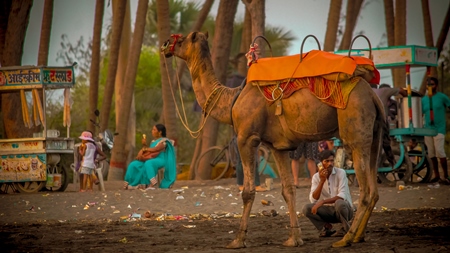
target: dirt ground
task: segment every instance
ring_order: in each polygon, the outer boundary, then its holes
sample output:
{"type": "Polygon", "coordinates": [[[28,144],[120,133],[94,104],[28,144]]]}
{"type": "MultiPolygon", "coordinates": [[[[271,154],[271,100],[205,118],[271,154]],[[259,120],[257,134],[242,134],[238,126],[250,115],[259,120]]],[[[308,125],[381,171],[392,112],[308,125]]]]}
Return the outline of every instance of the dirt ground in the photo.
{"type": "MultiPolygon", "coordinates": [[[[281,245],[288,236],[288,227],[289,223],[285,204],[281,197],[279,181],[275,180],[273,189],[267,192],[257,193],[248,229],[247,248],[238,250],[225,249],[226,245],[233,240],[238,229],[242,207],[242,201],[234,179],[201,182],[189,181],[178,181],[171,190],[126,191],[120,189],[121,182],[107,182],[105,192],[97,191],[86,193],[76,192],[76,186],[71,185],[66,192],[42,192],[35,194],[0,194],[0,252],[84,252],[91,250],[98,252],[263,252],[414,252],[450,252],[450,186],[441,185],[437,188],[422,184],[415,184],[401,191],[393,187],[379,186],[380,199],[370,219],[367,229],[366,242],[354,244],[350,247],[338,249],[331,248],[331,244],[340,239],[335,237],[325,238],[318,238],[318,232],[308,220],[300,214],[298,214],[304,245],[297,248],[288,248],[281,245]],[[261,200],[268,200],[274,204],[266,207],[261,204],[261,200]],[[151,214],[150,218],[143,217],[148,210],[151,214]]],[[[297,211],[307,202],[309,189],[306,181],[297,192],[297,211]]],[[[357,204],[359,191],[355,186],[351,188],[353,200],[357,204]]]]}

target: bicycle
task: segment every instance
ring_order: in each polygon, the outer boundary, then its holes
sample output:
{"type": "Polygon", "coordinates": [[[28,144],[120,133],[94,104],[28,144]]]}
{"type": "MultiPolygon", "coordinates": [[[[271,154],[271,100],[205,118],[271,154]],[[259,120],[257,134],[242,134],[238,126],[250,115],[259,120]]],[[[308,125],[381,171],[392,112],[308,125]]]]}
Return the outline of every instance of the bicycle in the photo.
{"type": "MultiPolygon", "coordinates": [[[[213,146],[209,148],[201,154],[198,158],[195,163],[195,173],[197,174],[199,168],[201,167],[208,166],[211,173],[211,180],[218,180],[220,179],[229,172],[230,168],[234,168],[236,164],[237,155],[238,153],[230,149],[236,147],[237,150],[236,138],[232,138],[226,145],[222,146],[213,146]]],[[[262,175],[266,167],[270,154],[270,152],[267,147],[261,145],[258,149],[262,154],[264,158],[264,169],[259,172],[262,175]]]]}

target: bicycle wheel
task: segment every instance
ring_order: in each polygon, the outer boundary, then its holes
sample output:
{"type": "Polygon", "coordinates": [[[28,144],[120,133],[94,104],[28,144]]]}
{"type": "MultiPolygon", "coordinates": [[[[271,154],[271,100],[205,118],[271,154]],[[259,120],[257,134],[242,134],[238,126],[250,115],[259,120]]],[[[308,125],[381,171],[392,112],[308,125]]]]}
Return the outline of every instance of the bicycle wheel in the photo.
{"type": "Polygon", "coordinates": [[[431,159],[425,154],[422,153],[422,151],[416,150],[409,150],[408,155],[412,161],[417,161],[417,163],[413,163],[414,170],[413,168],[412,182],[428,183],[430,180],[432,176],[433,172],[431,159]],[[423,161],[421,160],[424,159],[423,161]]]}
{"type": "Polygon", "coordinates": [[[211,179],[218,180],[223,177],[229,168],[230,164],[230,159],[228,149],[223,147],[217,146],[213,146],[208,149],[200,155],[195,164],[195,172],[197,175],[200,170],[205,171],[211,171],[211,179]]]}
{"type": "MultiPolygon", "coordinates": [[[[382,183],[389,185],[395,185],[395,182],[401,180],[407,183],[411,181],[411,177],[413,172],[413,168],[412,163],[407,153],[405,153],[403,159],[402,163],[398,167],[390,172],[379,172],[378,177],[382,183]]],[[[383,154],[381,159],[383,167],[387,167],[391,166],[387,160],[385,154],[383,154]]],[[[395,149],[393,152],[397,163],[401,158],[400,153],[402,151],[395,149]]],[[[403,148],[406,150],[406,147],[403,148]]]]}

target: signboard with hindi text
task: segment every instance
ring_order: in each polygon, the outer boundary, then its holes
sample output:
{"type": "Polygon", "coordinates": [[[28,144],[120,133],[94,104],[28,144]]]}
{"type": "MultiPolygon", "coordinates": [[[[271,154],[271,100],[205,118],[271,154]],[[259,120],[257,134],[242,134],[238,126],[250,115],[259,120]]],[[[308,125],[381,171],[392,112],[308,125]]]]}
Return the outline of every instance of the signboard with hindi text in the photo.
{"type": "Polygon", "coordinates": [[[19,67],[8,67],[0,68],[0,90],[30,89],[39,88],[71,88],[75,83],[74,66],[58,67],[50,67],[44,66],[40,67],[34,66],[21,66],[19,67]]]}

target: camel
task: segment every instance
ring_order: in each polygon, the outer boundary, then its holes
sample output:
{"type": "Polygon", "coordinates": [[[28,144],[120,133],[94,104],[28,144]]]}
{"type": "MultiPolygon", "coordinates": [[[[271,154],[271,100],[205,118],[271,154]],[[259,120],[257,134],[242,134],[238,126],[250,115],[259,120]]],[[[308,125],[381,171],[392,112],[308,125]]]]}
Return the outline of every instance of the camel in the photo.
{"type": "Polygon", "coordinates": [[[375,205],[379,198],[377,186],[377,163],[386,129],[383,105],[371,88],[367,81],[361,78],[348,97],[348,103],[345,109],[337,109],[322,102],[310,93],[309,89],[300,89],[282,101],[283,113],[288,127],[295,130],[288,133],[284,130],[279,118],[276,114],[276,104],[269,105],[256,86],[247,84],[243,89],[226,87],[219,82],[215,76],[208,44],[208,33],[192,32],[188,36],[174,35],[161,47],[161,52],[167,58],[173,56],[179,57],[185,61],[190,71],[196,97],[204,112],[209,112],[210,116],[222,123],[232,125],[237,135],[237,142],[243,165],[245,181],[242,196],[244,207],[239,229],[234,240],[228,244],[226,248],[244,248],[250,212],[255,196],[254,174],[256,149],[261,142],[271,150],[280,174],[282,185],[282,195],[288,207],[290,222],[289,237],[282,245],[293,247],[303,245],[295,205],[296,188],[293,182],[288,151],[295,149],[301,141],[317,141],[337,137],[343,140],[346,150],[351,150],[360,192],[358,208],[350,229],[342,239],[332,244],[333,247],[342,247],[364,241],[367,224],[375,205]],[[233,106],[235,96],[240,93],[233,106]]]}

